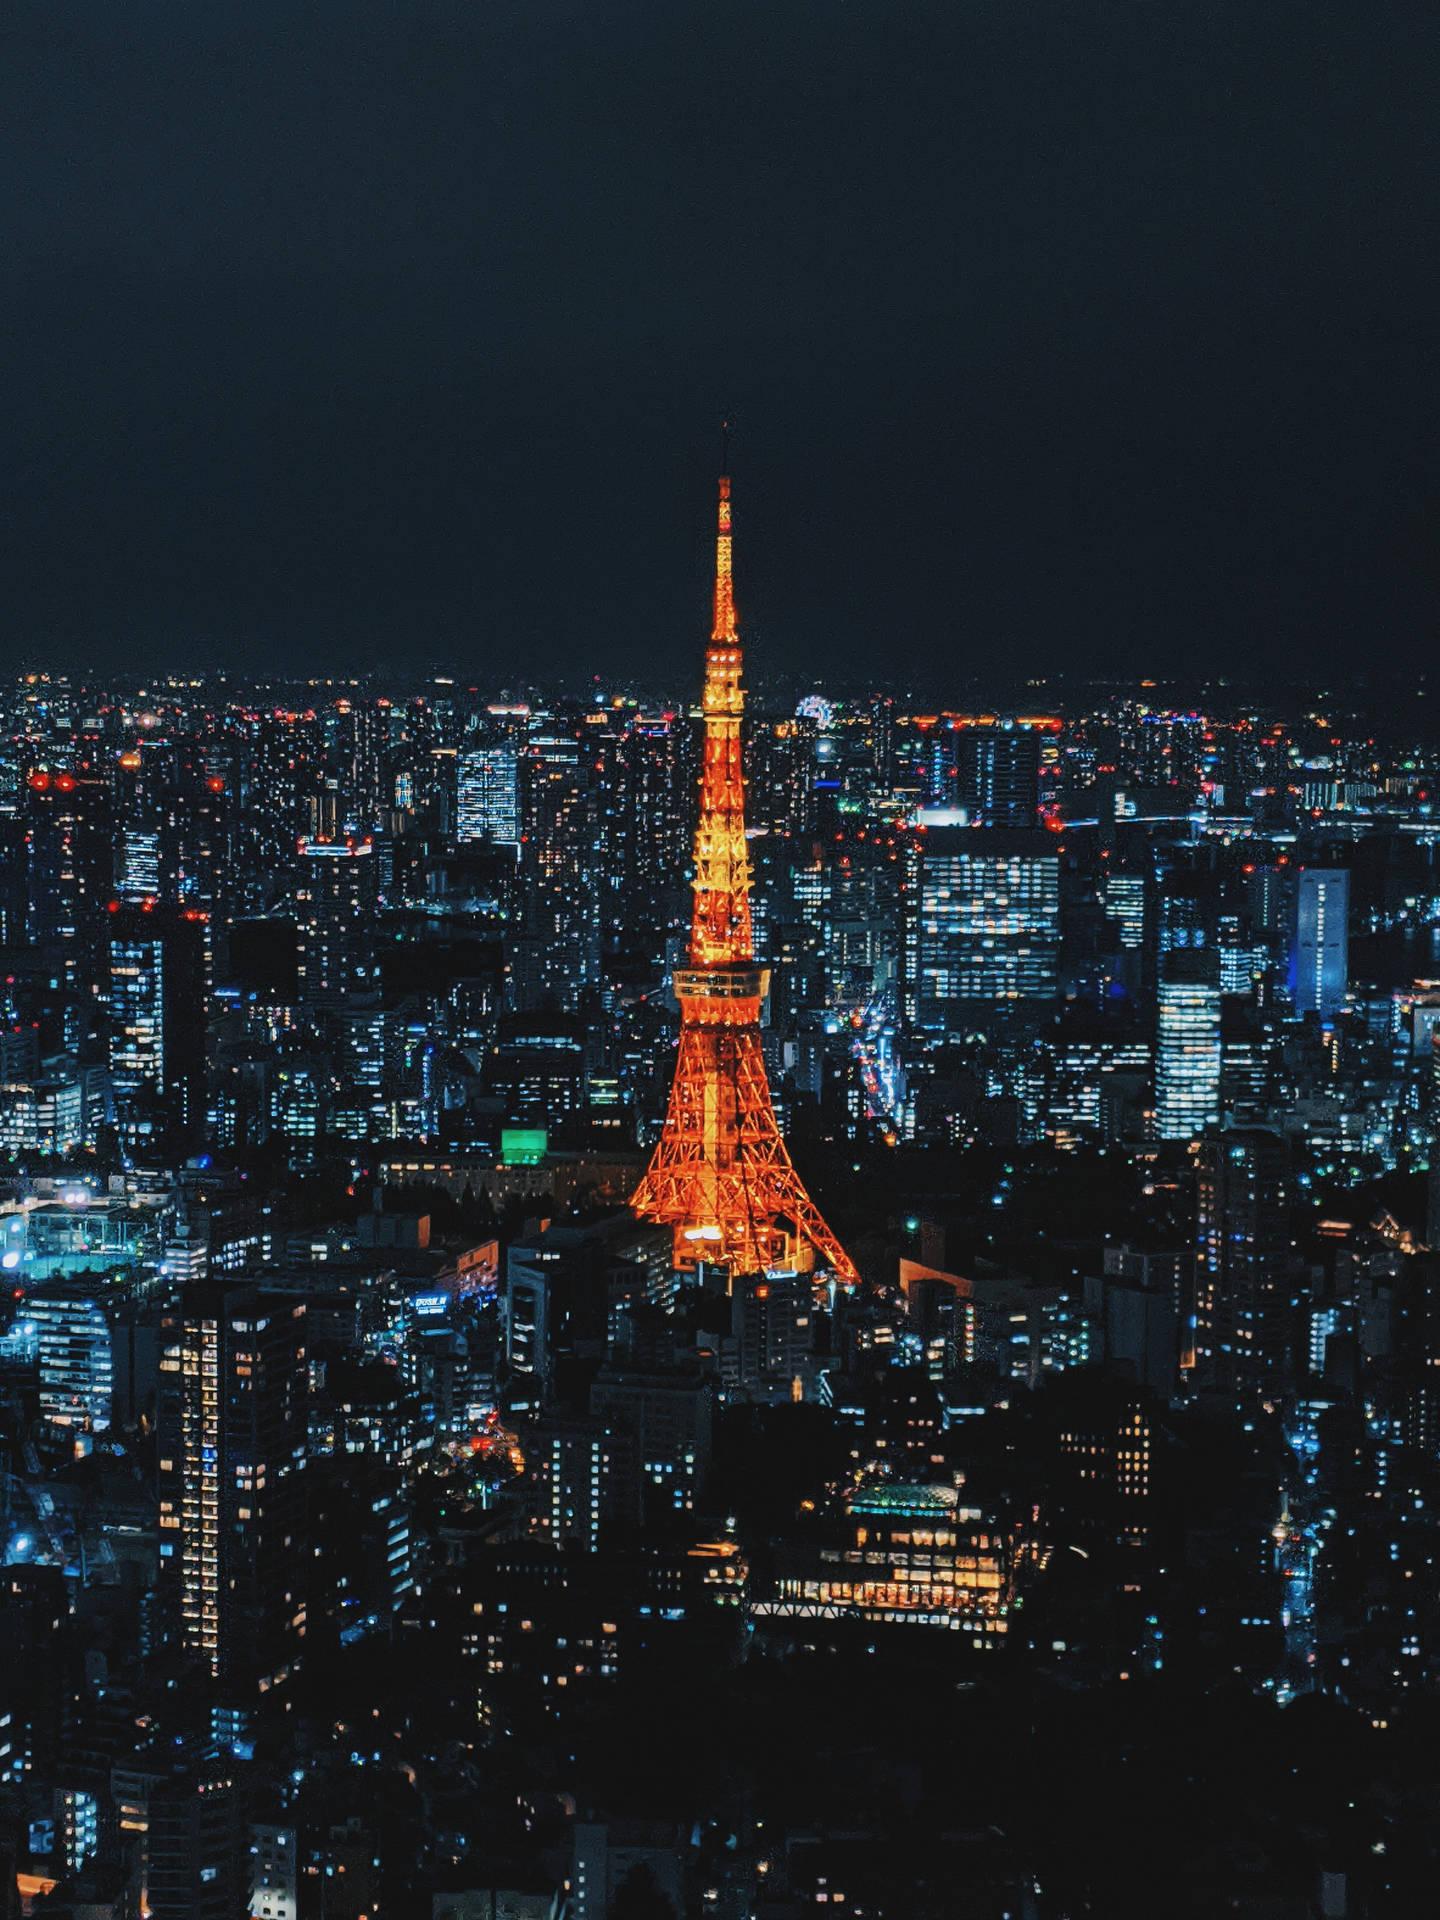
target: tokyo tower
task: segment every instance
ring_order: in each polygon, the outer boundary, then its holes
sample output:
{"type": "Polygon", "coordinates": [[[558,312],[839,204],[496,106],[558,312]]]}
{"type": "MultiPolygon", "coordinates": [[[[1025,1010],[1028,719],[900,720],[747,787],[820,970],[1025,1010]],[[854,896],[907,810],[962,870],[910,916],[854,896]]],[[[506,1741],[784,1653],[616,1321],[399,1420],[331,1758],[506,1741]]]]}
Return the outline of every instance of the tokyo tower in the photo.
{"type": "Polygon", "coordinates": [[[638,1216],[673,1227],[677,1270],[712,1264],[736,1275],[826,1270],[845,1285],[857,1283],[856,1270],[806,1191],[791,1161],[777,1124],[764,1064],[759,1016],[770,973],[755,964],[749,894],[751,881],[744,822],[742,653],[733,604],[730,482],[720,477],[713,629],[706,657],[704,757],[694,859],[694,897],[688,966],[672,975],[681,1010],[681,1030],[675,1075],[662,1136],[631,1204],[638,1216]]]}

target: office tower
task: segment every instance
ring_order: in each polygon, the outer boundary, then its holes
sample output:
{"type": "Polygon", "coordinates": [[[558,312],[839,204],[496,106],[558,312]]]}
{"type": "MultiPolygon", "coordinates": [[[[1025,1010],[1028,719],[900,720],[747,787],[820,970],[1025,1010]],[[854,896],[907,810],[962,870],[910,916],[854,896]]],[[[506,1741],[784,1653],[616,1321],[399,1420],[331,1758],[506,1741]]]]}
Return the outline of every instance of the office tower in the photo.
{"type": "Polygon", "coordinates": [[[1121,944],[1127,949],[1140,949],[1144,946],[1146,911],[1146,882],[1142,874],[1113,871],[1106,875],[1104,890],[1105,911],[1109,919],[1116,923],[1120,930],[1121,944]]]}
{"type": "Polygon", "coordinates": [[[603,1527],[614,1519],[631,1526],[639,1523],[639,1459],[632,1441],[625,1435],[611,1435],[598,1415],[553,1409],[536,1422],[524,1447],[528,1469],[536,1490],[535,1522],[540,1536],[557,1546],[577,1546],[592,1553],[599,1546],[603,1527]]]}
{"type": "Polygon", "coordinates": [[[1239,914],[1223,914],[1219,918],[1217,944],[1220,960],[1222,992],[1229,996],[1245,996],[1253,999],[1268,970],[1269,958],[1268,949],[1249,935],[1239,914]]]}
{"type": "Polygon", "coordinates": [[[1344,869],[1305,868],[1296,883],[1289,984],[1296,1015],[1314,1014],[1327,1023],[1344,1011],[1348,982],[1349,873],[1344,869]]]}
{"type": "Polygon", "coordinates": [[[600,984],[601,866],[594,770],[589,743],[554,722],[533,731],[521,770],[520,930],[513,944],[513,982],[516,1004],[525,1010],[553,1004],[569,1009],[600,984]]]}
{"type": "MultiPolygon", "coordinates": [[[[1276,1094],[1278,1043],[1273,1030],[1267,1029],[1248,1002],[1226,994],[1222,1002],[1222,1061],[1221,1098],[1225,1119],[1248,1125],[1262,1119],[1276,1094]]],[[[1222,995],[1224,991],[1224,959],[1221,955],[1222,995]]]]}
{"type": "Polygon", "coordinates": [[[759,1012],[768,987],[767,970],[755,966],[750,903],[751,878],[744,819],[742,650],[738,639],[732,589],[731,518],[729,477],[720,478],[714,616],[704,690],[705,746],[695,852],[694,900],[688,966],[673,973],[673,989],[681,1007],[681,1039],[663,1135],[631,1204],[640,1216],[672,1227],[677,1270],[713,1264],[733,1276],[767,1270],[808,1271],[817,1261],[851,1284],[857,1272],[802,1185],[779,1131],[763,1060],[759,1012]]]}
{"type": "Polygon", "coordinates": [[[1230,1130],[1201,1142],[1197,1186],[1197,1291],[1194,1349],[1198,1381],[1222,1390],[1240,1392],[1268,1387],[1284,1378],[1289,1340],[1290,1170],[1288,1143],[1279,1135],[1262,1129],[1230,1130]]]}
{"type": "Polygon", "coordinates": [[[603,855],[603,938],[608,953],[649,973],[663,957],[666,937],[683,904],[686,855],[685,809],[682,799],[688,768],[689,731],[671,715],[637,713],[606,744],[603,760],[600,830],[603,855]]]}
{"type": "Polygon", "coordinates": [[[166,1140],[184,1150],[203,1130],[205,1114],[205,971],[204,926],[197,911],[115,905],[108,916],[106,1009],[109,1021],[109,1065],[122,1130],[132,1142],[166,1140]]]}
{"type": "Polygon", "coordinates": [[[496,1039],[483,1061],[486,1092],[503,1103],[504,1119],[549,1128],[584,1106],[586,1086],[585,1023],[557,1011],[506,1016],[499,1022],[496,1039]]]}
{"type": "Polygon", "coordinates": [[[281,1684],[299,1661],[306,1625],[306,1553],[303,1488],[306,1442],[305,1306],[242,1284],[199,1282],[183,1287],[179,1306],[162,1314],[158,1429],[161,1579],[174,1637],[228,1697],[242,1698],[281,1684]]]}
{"type": "MultiPolygon", "coordinates": [[[[82,1683],[83,1651],[75,1631],[62,1567],[0,1563],[0,1738],[0,1785],[15,1786],[26,1774],[40,1780],[59,1768],[73,1722],[74,1698],[82,1683]]],[[[15,1550],[15,1530],[6,1537],[7,1557],[15,1550]]]]}
{"type": "Polygon", "coordinates": [[[935,826],[921,835],[918,884],[910,937],[910,968],[916,1021],[920,1027],[941,1030],[1004,1007],[1036,1013],[1054,1001],[1058,992],[1060,925],[1058,857],[1051,836],[1038,829],[982,829],[935,826]]]}
{"type": "Polygon", "coordinates": [[[953,725],[942,722],[926,731],[920,762],[926,805],[931,808],[943,809],[956,807],[958,801],[959,749],[953,725]]]}
{"type": "Polygon", "coordinates": [[[97,1277],[77,1276],[43,1283],[27,1298],[26,1313],[37,1329],[40,1411],[52,1424],[74,1431],[76,1437],[106,1432],[111,1422],[114,1369],[111,1329],[104,1307],[106,1283],[97,1277]]]}
{"type": "Polygon", "coordinates": [[[28,832],[25,820],[20,817],[0,818],[0,946],[13,947],[21,945],[27,936],[29,879],[28,866],[28,832]]]}
{"type": "MultiPolygon", "coordinates": [[[[745,1276],[733,1285],[731,1297],[731,1334],[733,1358],[733,1384],[751,1397],[790,1400],[800,1398],[804,1369],[815,1344],[815,1306],[812,1288],[797,1275],[745,1276]]],[[[726,1368],[727,1385],[731,1383],[731,1367],[726,1368]]]]}
{"type": "Polygon", "coordinates": [[[1065,1510],[1082,1533],[1121,1547],[1145,1546],[1155,1513],[1151,1452],[1153,1432],[1148,1396],[1116,1392],[1092,1375],[1071,1375],[1061,1389],[1051,1389],[1051,1405],[1058,1420],[1059,1483],[1064,1489],[1065,1510]]]}
{"type": "Polygon", "coordinates": [[[893,848],[862,839],[835,850],[830,863],[829,903],[823,927],[831,995],[846,1007],[885,987],[895,974],[901,947],[900,910],[900,867],[893,848]]]}
{"type": "Polygon", "coordinates": [[[598,1351],[604,1339],[608,1309],[612,1299],[650,1300],[662,1293],[669,1278],[665,1238],[624,1211],[588,1226],[551,1225],[521,1236],[506,1253],[506,1303],[507,1359],[512,1370],[533,1390],[532,1406],[543,1399],[560,1357],[582,1351],[598,1351]]]}
{"type": "Polygon", "coordinates": [[[1285,933],[1288,920],[1293,912],[1294,883],[1295,877],[1293,871],[1271,866],[1258,866],[1246,875],[1246,905],[1251,928],[1256,935],[1271,938],[1278,945],[1285,933]]]}
{"type": "Polygon", "coordinates": [[[958,804],[964,809],[972,825],[1001,828],[1027,828],[1035,826],[1039,805],[1039,740],[1034,730],[1006,724],[964,727],[958,734],[958,804]]]}
{"type": "Polygon", "coordinates": [[[1156,1133],[1162,1140],[1189,1140],[1219,1122],[1222,1055],[1219,959],[1212,949],[1175,949],[1164,958],[1158,992],[1156,1067],[1156,1133]]]}
{"type": "Polygon", "coordinates": [[[459,758],[456,837],[460,843],[482,842],[494,846],[518,848],[520,837],[519,756],[513,743],[471,748],[459,758]]]}
{"type": "Polygon", "coordinates": [[[540,1404],[553,1371],[554,1358],[551,1343],[552,1297],[555,1273],[564,1258],[560,1246],[548,1243],[548,1231],[526,1236],[507,1250],[505,1312],[507,1365],[532,1395],[531,1405],[540,1404]]]}
{"type": "Polygon", "coordinates": [[[305,838],[299,845],[299,878],[296,892],[299,992],[302,1001],[316,1008],[332,1007],[369,984],[366,957],[367,924],[377,900],[376,862],[371,838],[328,841],[305,838]]]}
{"type": "Polygon", "coordinates": [[[24,813],[28,845],[28,936],[37,946],[60,945],[69,950],[86,939],[110,894],[113,863],[108,786],[90,773],[36,769],[27,776],[24,813]]]}
{"type": "Polygon", "coordinates": [[[230,785],[225,775],[192,756],[182,770],[170,811],[174,826],[174,880],[177,897],[183,905],[194,907],[209,916],[208,925],[214,929],[227,919],[233,902],[243,893],[239,881],[230,785]]]}
{"type": "Polygon", "coordinates": [[[45,1057],[31,1080],[6,1081],[0,1088],[0,1152],[21,1153],[69,1154],[82,1147],[93,1146],[103,1102],[91,1097],[91,1075],[80,1070],[71,1055],[45,1057]]]}
{"type": "Polygon", "coordinates": [[[677,1511],[690,1509],[709,1471],[715,1394],[712,1382],[698,1361],[644,1369],[604,1365],[597,1375],[590,1390],[590,1412],[601,1421],[611,1444],[616,1507],[627,1505],[623,1476],[626,1459],[638,1460],[641,1483],[677,1511]],[[627,1440],[634,1449],[628,1457],[620,1445],[627,1440]]]}
{"type": "Polygon", "coordinates": [[[116,869],[116,891],[122,900],[134,903],[157,899],[161,894],[162,874],[160,835],[159,829],[128,825],[121,834],[116,869]]]}

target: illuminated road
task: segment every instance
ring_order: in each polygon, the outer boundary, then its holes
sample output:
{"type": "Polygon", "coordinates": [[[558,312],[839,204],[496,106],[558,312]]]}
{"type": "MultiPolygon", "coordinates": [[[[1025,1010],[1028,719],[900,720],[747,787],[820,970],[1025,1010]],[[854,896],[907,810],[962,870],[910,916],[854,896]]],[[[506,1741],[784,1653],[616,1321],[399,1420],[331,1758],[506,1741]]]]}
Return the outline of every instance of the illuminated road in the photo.
{"type": "Polygon", "coordinates": [[[898,1131],[897,1123],[904,1097],[903,1071],[895,1044],[895,1022],[892,986],[887,986],[851,1015],[852,1034],[851,1048],[865,1092],[867,1117],[886,1124],[892,1131],[898,1131]]]}
{"type": "Polygon", "coordinates": [[[1284,1497],[1281,1516],[1273,1531],[1276,1569],[1284,1580],[1282,1623],[1285,1635],[1285,1653],[1282,1671],[1276,1678],[1276,1696],[1281,1705],[1316,1688],[1316,1565],[1332,1515],[1317,1505],[1318,1409],[1303,1403],[1291,1414],[1286,1433],[1296,1464],[1296,1489],[1284,1497]]]}

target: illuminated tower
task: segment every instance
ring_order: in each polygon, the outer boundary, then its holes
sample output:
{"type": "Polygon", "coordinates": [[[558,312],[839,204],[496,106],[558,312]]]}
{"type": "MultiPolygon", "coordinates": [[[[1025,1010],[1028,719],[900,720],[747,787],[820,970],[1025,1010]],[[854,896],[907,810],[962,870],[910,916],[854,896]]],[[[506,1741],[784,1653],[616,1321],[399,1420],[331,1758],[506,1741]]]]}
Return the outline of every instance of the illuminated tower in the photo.
{"type": "Polygon", "coordinates": [[[706,657],[704,758],[694,856],[694,898],[688,967],[674,971],[673,986],[681,1007],[681,1031],[675,1075],[663,1134],[631,1205],[639,1215],[674,1228],[676,1268],[692,1269],[702,1262],[727,1269],[730,1275],[826,1269],[844,1283],[855,1283],[857,1272],[800,1182],[778,1129],[763,1061],[759,1016],[769,971],[755,965],[750,902],[751,881],[744,822],[742,650],[737,635],[732,591],[729,477],[720,481],[713,631],[706,657]]]}

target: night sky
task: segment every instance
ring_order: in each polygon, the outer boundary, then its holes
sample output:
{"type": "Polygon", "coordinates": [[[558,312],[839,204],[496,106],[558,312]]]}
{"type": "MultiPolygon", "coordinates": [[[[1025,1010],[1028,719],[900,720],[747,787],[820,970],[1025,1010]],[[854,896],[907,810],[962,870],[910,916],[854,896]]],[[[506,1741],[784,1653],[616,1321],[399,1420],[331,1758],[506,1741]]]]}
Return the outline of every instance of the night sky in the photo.
{"type": "Polygon", "coordinates": [[[1434,0],[1068,0],[796,0],[275,4],[275,0],[11,0],[0,23],[0,224],[5,262],[0,590],[6,664],[353,668],[450,658],[473,672],[699,672],[718,417],[733,416],[740,608],[762,666],[801,673],[972,674],[988,662],[1164,674],[1207,654],[1222,669],[1425,663],[1440,634],[1440,19],[1434,0]]]}

